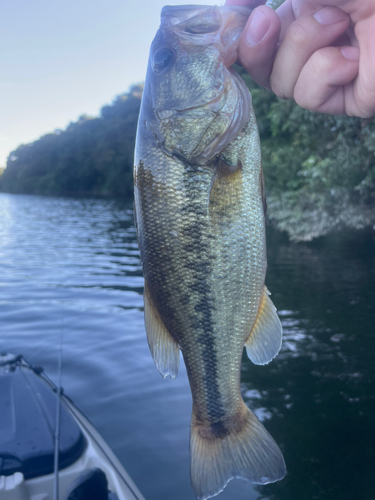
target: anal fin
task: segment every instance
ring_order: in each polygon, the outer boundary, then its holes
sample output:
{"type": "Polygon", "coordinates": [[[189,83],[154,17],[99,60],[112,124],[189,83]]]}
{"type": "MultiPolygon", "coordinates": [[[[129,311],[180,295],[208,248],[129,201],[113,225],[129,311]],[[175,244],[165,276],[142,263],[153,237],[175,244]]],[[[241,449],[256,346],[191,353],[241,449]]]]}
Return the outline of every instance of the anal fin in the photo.
{"type": "Polygon", "coordinates": [[[148,342],[153,359],[157,368],[165,379],[169,375],[172,379],[176,378],[178,372],[180,356],[180,351],[179,346],[167,330],[157,310],[153,305],[146,282],[145,281],[144,294],[144,301],[145,323],[148,342]]]}
{"type": "Polygon", "coordinates": [[[260,302],[258,313],[257,317],[251,332],[245,343],[247,354],[251,361],[256,364],[261,365],[269,363],[278,353],[280,349],[282,341],[282,326],[274,305],[269,297],[270,294],[266,287],[264,287],[264,292],[260,302]]]}

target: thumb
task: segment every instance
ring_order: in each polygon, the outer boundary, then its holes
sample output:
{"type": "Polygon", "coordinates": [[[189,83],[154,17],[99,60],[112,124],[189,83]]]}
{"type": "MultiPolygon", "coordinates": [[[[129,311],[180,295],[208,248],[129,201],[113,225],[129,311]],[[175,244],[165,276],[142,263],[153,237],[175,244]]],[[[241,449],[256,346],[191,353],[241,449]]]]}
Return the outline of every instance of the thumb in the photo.
{"type": "Polygon", "coordinates": [[[270,88],[270,76],[272,69],[274,56],[276,51],[280,33],[280,20],[278,16],[272,8],[265,6],[260,6],[253,11],[249,19],[241,36],[239,47],[239,57],[240,61],[250,75],[256,82],[265,87],[270,88]]]}

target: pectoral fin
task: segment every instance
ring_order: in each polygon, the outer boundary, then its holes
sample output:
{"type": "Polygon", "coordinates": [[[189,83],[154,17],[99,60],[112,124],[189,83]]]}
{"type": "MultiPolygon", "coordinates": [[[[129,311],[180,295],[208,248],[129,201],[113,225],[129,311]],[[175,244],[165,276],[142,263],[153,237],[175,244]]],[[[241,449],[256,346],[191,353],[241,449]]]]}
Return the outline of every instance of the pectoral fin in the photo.
{"type": "Polygon", "coordinates": [[[217,163],[215,175],[212,180],[209,199],[209,212],[212,219],[218,218],[238,216],[238,207],[243,195],[242,163],[239,160],[236,165],[230,165],[224,159],[219,159],[217,163]]]}
{"type": "Polygon", "coordinates": [[[280,349],[282,341],[282,326],[274,305],[269,297],[270,293],[265,286],[264,291],[260,304],[257,317],[251,332],[245,343],[247,354],[251,361],[256,364],[263,365],[269,363],[278,353],[280,349]]]}
{"type": "Polygon", "coordinates": [[[172,379],[176,378],[178,371],[180,356],[180,350],[178,345],[167,330],[157,310],[152,303],[147,285],[145,281],[144,294],[144,300],[145,322],[148,342],[150,350],[156,366],[165,379],[169,375],[172,379]]]}

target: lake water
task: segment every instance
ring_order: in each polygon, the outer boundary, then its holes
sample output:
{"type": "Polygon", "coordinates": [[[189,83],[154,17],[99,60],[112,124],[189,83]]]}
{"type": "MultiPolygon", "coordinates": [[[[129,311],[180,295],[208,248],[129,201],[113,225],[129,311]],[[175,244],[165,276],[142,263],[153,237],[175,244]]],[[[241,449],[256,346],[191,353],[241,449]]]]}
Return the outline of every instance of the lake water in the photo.
{"type": "MultiPolygon", "coordinates": [[[[63,334],[63,384],[65,391],[91,420],[112,448],[148,500],[194,500],[189,478],[189,429],[191,397],[183,362],[176,380],[164,380],[156,370],[148,350],[143,323],[143,282],[133,223],[132,206],[113,200],[79,199],[0,194],[0,352],[22,353],[32,364],[42,365],[56,383],[60,340],[63,334]]],[[[232,480],[217,500],[375,500],[375,231],[327,238],[308,244],[291,244],[285,236],[270,230],[268,240],[269,269],[266,282],[285,328],[282,351],[273,362],[263,367],[255,366],[244,356],[242,370],[242,390],[245,401],[265,424],[283,451],[288,469],[288,476],[281,482],[263,487],[255,487],[242,480],[232,480]]]]}

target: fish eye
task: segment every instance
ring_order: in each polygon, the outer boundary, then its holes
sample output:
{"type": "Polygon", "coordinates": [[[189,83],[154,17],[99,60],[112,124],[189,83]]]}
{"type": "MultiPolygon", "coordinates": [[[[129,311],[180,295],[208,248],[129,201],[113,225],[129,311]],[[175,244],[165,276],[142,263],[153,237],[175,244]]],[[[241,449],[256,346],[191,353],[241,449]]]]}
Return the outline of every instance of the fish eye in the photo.
{"type": "Polygon", "coordinates": [[[167,68],[171,65],[174,59],[174,52],[171,50],[167,48],[162,48],[158,50],[157,50],[153,58],[153,65],[152,63],[153,70],[156,74],[160,74],[167,68]]]}

